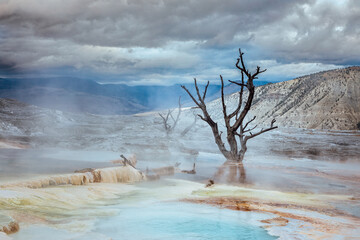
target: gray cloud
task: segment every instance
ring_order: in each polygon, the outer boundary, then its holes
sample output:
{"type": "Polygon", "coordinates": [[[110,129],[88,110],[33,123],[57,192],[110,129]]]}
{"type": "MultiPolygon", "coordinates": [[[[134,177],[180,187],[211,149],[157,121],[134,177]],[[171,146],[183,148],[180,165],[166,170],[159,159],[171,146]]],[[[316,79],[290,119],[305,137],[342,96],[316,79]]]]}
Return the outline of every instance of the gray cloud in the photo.
{"type": "MultiPolygon", "coordinates": [[[[100,72],[124,74],[139,74],[143,77],[138,81],[146,81],[146,74],[151,81],[157,75],[151,70],[167,69],[167,75],[175,75],[187,68],[189,74],[197,74],[206,77],[206,70],[222,70],[227,73],[233,64],[227,65],[230,61],[221,59],[211,59],[222,52],[235,51],[237,47],[244,46],[253,51],[254,61],[271,60],[288,67],[292,64],[308,63],[301,65],[313,69],[310,64],[325,64],[324,68],[338,64],[350,64],[357,61],[360,54],[360,7],[358,1],[304,0],[299,1],[277,0],[256,0],[252,1],[238,0],[219,1],[215,0],[167,0],[50,0],[46,1],[30,0],[0,0],[0,57],[2,62],[14,65],[18,68],[33,69],[69,66],[76,68],[89,68],[100,72]]],[[[234,60],[235,55],[225,56],[234,60]]]]}
{"type": "Polygon", "coordinates": [[[8,26],[10,32],[20,37],[35,36],[45,38],[66,39],[82,44],[87,44],[105,46],[130,47],[160,47],[167,42],[173,40],[185,41],[189,40],[206,41],[214,41],[223,39],[217,43],[222,44],[232,41],[237,32],[246,34],[249,30],[255,29],[265,24],[269,24],[281,18],[297,6],[288,1],[251,1],[216,1],[212,0],[184,1],[151,1],[147,0],[121,1],[87,1],[81,0],[61,1],[51,0],[47,1],[21,0],[13,0],[2,4],[0,16],[2,22],[8,26]]]}
{"type": "Polygon", "coordinates": [[[295,62],[302,61],[318,61],[324,63],[345,64],[354,62],[359,65],[360,47],[360,6],[359,1],[319,1],[312,5],[306,5],[285,18],[281,19],[277,25],[272,25],[259,29],[257,33],[259,37],[253,42],[271,50],[276,57],[295,62]]]}

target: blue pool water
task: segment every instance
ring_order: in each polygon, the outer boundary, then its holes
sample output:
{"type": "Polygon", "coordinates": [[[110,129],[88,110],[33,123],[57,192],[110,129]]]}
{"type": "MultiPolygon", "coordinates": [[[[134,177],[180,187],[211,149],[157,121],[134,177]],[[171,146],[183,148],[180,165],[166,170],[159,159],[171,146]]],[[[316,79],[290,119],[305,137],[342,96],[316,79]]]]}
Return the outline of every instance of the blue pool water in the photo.
{"type": "MultiPolygon", "coordinates": [[[[277,238],[268,234],[263,228],[259,227],[260,219],[275,217],[271,214],[261,213],[236,211],[203,204],[195,204],[177,200],[187,196],[195,188],[194,183],[181,181],[163,180],[165,181],[140,183],[135,186],[128,185],[128,190],[119,192],[110,198],[100,198],[96,201],[86,202],[73,209],[71,202],[76,202],[91,196],[90,192],[100,193],[117,189],[124,189],[126,185],[116,184],[110,185],[116,188],[108,188],[107,184],[100,184],[86,187],[82,186],[59,186],[60,191],[63,188],[81,192],[80,196],[76,195],[64,196],[70,208],[66,208],[62,211],[55,205],[47,205],[46,202],[41,202],[41,206],[32,214],[40,214],[40,216],[46,216],[45,221],[20,222],[20,231],[10,236],[15,240],[37,240],[41,239],[62,240],[165,240],[208,240],[215,239],[262,240],[272,240],[277,238]]],[[[55,192],[51,191],[35,197],[44,197],[55,192]]],[[[64,194],[71,194],[61,191],[59,198],[64,194]]]]}
{"type": "MultiPolygon", "coordinates": [[[[11,236],[16,240],[37,240],[41,239],[62,240],[171,240],[216,240],[220,239],[231,240],[272,240],[277,238],[267,234],[265,230],[253,224],[258,221],[256,213],[234,211],[205,205],[201,205],[178,202],[164,202],[162,203],[153,203],[148,205],[134,206],[109,206],[107,210],[108,214],[112,209],[114,214],[110,216],[97,217],[94,223],[84,231],[74,231],[56,226],[37,224],[26,226],[19,232],[11,236]]],[[[76,220],[70,217],[66,220],[69,222],[76,220]]],[[[82,221],[86,222],[88,218],[84,217],[82,221]]],[[[77,224],[82,224],[80,220],[77,224]]]]}
{"type": "Polygon", "coordinates": [[[107,236],[114,240],[127,239],[132,239],[145,240],[156,239],[160,240],[165,239],[225,239],[258,240],[276,239],[276,237],[270,236],[264,229],[249,223],[257,221],[254,217],[254,213],[248,213],[240,212],[203,205],[185,203],[181,202],[166,202],[164,203],[157,203],[139,207],[119,207],[120,211],[114,217],[99,219],[94,230],[96,232],[107,236]]]}

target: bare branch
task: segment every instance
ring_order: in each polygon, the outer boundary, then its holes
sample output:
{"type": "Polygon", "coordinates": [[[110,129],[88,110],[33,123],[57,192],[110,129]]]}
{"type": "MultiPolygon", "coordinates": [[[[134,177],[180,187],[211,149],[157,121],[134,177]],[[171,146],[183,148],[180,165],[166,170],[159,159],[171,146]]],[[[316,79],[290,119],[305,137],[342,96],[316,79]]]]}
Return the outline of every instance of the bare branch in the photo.
{"type": "Polygon", "coordinates": [[[252,133],[250,131],[254,130],[257,126],[256,124],[253,128],[244,130],[243,133],[250,132],[250,134],[252,133]]]}
{"type": "Polygon", "coordinates": [[[157,114],[165,121],[165,117],[160,113],[157,114]]]}
{"type": "Polygon", "coordinates": [[[273,125],[276,121],[274,118],[271,122],[271,127],[273,127],[273,125]]]}
{"type": "Polygon", "coordinates": [[[174,119],[174,118],[171,113],[171,116],[174,122],[172,128],[172,130],[175,129],[176,126],[179,120],[180,115],[182,110],[181,107],[182,107],[181,102],[181,96],[179,96],[178,105],[179,105],[178,108],[178,113],[176,117],[176,119],[174,119]]]}
{"type": "Polygon", "coordinates": [[[236,63],[236,67],[244,73],[249,77],[251,75],[246,68],[244,62],[243,58],[244,52],[243,54],[240,48],[239,49],[239,58],[238,58],[236,63]],[[239,64],[241,61],[241,66],[239,66],[239,64]]]}
{"type": "Polygon", "coordinates": [[[201,119],[202,120],[206,122],[208,121],[204,118],[204,117],[199,114],[196,115],[199,116],[201,119]]]}
{"type": "Polygon", "coordinates": [[[160,113],[158,113],[159,115],[163,120],[164,127],[167,134],[169,133],[169,126],[168,122],[169,112],[168,113],[165,118],[165,116],[164,116],[160,113]]]}
{"type": "Polygon", "coordinates": [[[221,84],[221,98],[222,104],[223,114],[225,121],[227,128],[228,126],[228,122],[230,122],[226,120],[228,120],[226,108],[224,93],[224,85],[223,78],[220,74],[221,84]]]}
{"type": "Polygon", "coordinates": [[[245,73],[241,72],[241,88],[239,92],[239,96],[238,105],[234,112],[229,115],[230,120],[232,117],[236,116],[236,121],[238,118],[238,114],[240,110],[242,105],[242,101],[244,88],[244,74],[245,73]]]}
{"type": "Polygon", "coordinates": [[[209,81],[208,81],[203,94],[203,98],[202,98],[205,103],[205,101],[206,95],[209,84],[209,81]]]}
{"type": "Polygon", "coordinates": [[[199,88],[198,87],[196,78],[194,78],[194,81],[197,95],[200,102],[204,105],[205,105],[205,104],[200,94],[199,88]]]}
{"type": "Polygon", "coordinates": [[[271,127],[266,129],[262,129],[260,132],[253,134],[250,132],[251,135],[250,136],[246,136],[245,138],[245,142],[246,141],[259,135],[268,131],[278,128],[278,126],[273,126],[275,127],[271,127]]]}
{"type": "Polygon", "coordinates": [[[268,69],[260,70],[260,68],[258,65],[257,68],[256,72],[253,76],[253,79],[257,79],[256,75],[257,77],[257,75],[262,73],[266,71],[268,69]]]}
{"type": "Polygon", "coordinates": [[[229,82],[240,86],[246,87],[248,86],[242,83],[240,83],[230,80],[228,80],[229,82]]]}
{"type": "MultiPolygon", "coordinates": [[[[200,104],[193,96],[187,88],[183,85],[180,86],[188,93],[188,94],[194,102],[199,108],[202,108],[200,104]]],[[[196,85],[196,80],[195,83],[196,85]]]]}
{"type": "Polygon", "coordinates": [[[170,114],[170,116],[174,123],[176,121],[172,114],[170,114]]]}
{"type": "Polygon", "coordinates": [[[130,160],[128,160],[125,156],[121,154],[120,157],[124,159],[123,162],[123,163],[126,167],[127,164],[131,166],[136,169],[136,167],[132,164],[130,160]]]}
{"type": "Polygon", "coordinates": [[[244,130],[247,128],[248,124],[249,124],[256,119],[256,116],[253,117],[253,118],[246,123],[244,127],[241,128],[244,130]]]}
{"type": "Polygon", "coordinates": [[[242,124],[244,119],[249,111],[251,107],[255,92],[255,88],[252,82],[252,79],[253,81],[251,74],[250,76],[245,73],[247,72],[243,72],[247,75],[248,79],[247,81],[248,95],[247,100],[244,107],[239,116],[240,117],[237,117],[236,121],[232,128],[236,131],[242,124]]]}

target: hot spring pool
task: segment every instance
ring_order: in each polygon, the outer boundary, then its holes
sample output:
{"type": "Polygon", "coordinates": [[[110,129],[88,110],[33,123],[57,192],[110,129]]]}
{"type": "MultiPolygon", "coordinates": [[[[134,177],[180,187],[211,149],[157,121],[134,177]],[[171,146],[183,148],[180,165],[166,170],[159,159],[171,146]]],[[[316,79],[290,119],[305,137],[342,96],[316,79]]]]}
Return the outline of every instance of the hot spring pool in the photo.
{"type": "Polygon", "coordinates": [[[224,209],[219,209],[214,207],[178,202],[167,202],[150,205],[140,209],[136,207],[121,208],[120,212],[116,216],[99,220],[95,229],[95,232],[101,233],[114,239],[183,239],[260,239],[258,240],[277,239],[271,236],[263,229],[249,223],[255,221],[252,218],[253,213],[242,213],[224,209]]]}
{"type": "MultiPolygon", "coordinates": [[[[166,202],[147,205],[142,204],[140,207],[120,205],[116,205],[108,206],[106,210],[115,212],[114,216],[107,216],[98,218],[89,225],[84,219],[84,232],[68,230],[54,226],[38,224],[30,225],[24,228],[19,232],[10,236],[17,240],[19,239],[36,240],[42,239],[61,240],[70,239],[75,240],[90,239],[94,240],[99,239],[110,239],[115,240],[132,239],[136,240],[155,239],[227,239],[258,240],[276,239],[276,237],[271,236],[263,229],[255,225],[258,218],[252,213],[248,213],[233,211],[225,209],[219,209],[215,207],[179,202],[166,202]]],[[[76,224],[81,224],[81,220],[71,217],[67,220],[76,224]]]]}
{"type": "MultiPolygon", "coordinates": [[[[89,190],[85,187],[63,187],[45,189],[54,195],[55,190],[61,190],[58,196],[64,196],[63,190],[67,190],[66,195],[72,194],[70,199],[74,202],[79,200],[77,192],[84,191],[80,196],[88,196],[89,191],[94,192],[102,190],[98,193],[105,193],[118,188],[121,189],[128,188],[110,198],[89,202],[74,209],[67,209],[67,205],[52,205],[50,200],[45,203],[42,201],[35,213],[39,216],[46,216],[46,221],[24,222],[20,224],[20,232],[10,235],[14,240],[37,240],[41,239],[62,240],[119,240],[128,239],[141,240],[150,239],[154,240],[169,239],[244,239],[258,240],[276,239],[259,226],[259,220],[272,217],[271,215],[249,212],[234,211],[201,204],[194,204],[177,200],[193,190],[195,184],[182,181],[166,181],[161,184],[157,183],[145,183],[134,186],[126,185],[109,185],[116,188],[106,188],[107,184],[100,184],[95,188],[89,185],[89,190]]],[[[35,195],[34,199],[45,197],[47,195],[35,195]]]]}

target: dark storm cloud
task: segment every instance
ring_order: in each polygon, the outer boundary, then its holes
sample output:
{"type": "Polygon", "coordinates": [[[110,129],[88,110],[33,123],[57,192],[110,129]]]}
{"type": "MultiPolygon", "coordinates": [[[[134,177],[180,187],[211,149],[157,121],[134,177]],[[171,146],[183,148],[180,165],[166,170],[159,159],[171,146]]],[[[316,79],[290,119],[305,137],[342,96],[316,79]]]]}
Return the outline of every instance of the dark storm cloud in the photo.
{"type": "MultiPolygon", "coordinates": [[[[79,43],[103,46],[132,47],[140,46],[145,47],[160,47],[168,41],[175,40],[185,41],[194,40],[217,42],[221,44],[232,41],[235,35],[239,33],[248,34],[249,30],[255,29],[266,23],[274,22],[296,9],[296,5],[288,1],[239,1],[213,1],[209,0],[185,1],[136,0],[132,1],[85,1],[81,0],[61,1],[48,0],[50,1],[13,0],[3,4],[1,17],[2,23],[8,26],[10,32],[19,37],[35,36],[46,38],[65,39],[79,43]]],[[[297,1],[303,3],[308,1],[297,1]]]]}
{"type": "Polygon", "coordinates": [[[357,0],[340,2],[339,1],[311,0],[294,1],[282,0],[255,1],[175,0],[110,0],[106,1],[94,0],[0,0],[0,56],[2,62],[15,63],[15,67],[29,69],[71,66],[77,69],[87,68],[100,72],[124,74],[139,74],[142,81],[160,79],[184,78],[189,76],[175,77],[186,68],[190,74],[205,76],[219,70],[231,67],[228,63],[208,57],[219,55],[233,59],[237,55],[225,55],[219,52],[235,51],[237,47],[242,46],[253,51],[254,61],[272,61],[270,65],[302,63],[331,64],[347,64],[357,61],[360,51],[359,42],[360,8],[357,0]],[[156,75],[159,69],[169,69],[166,75],[156,75]],[[157,71],[147,73],[155,68],[157,71]]]}

